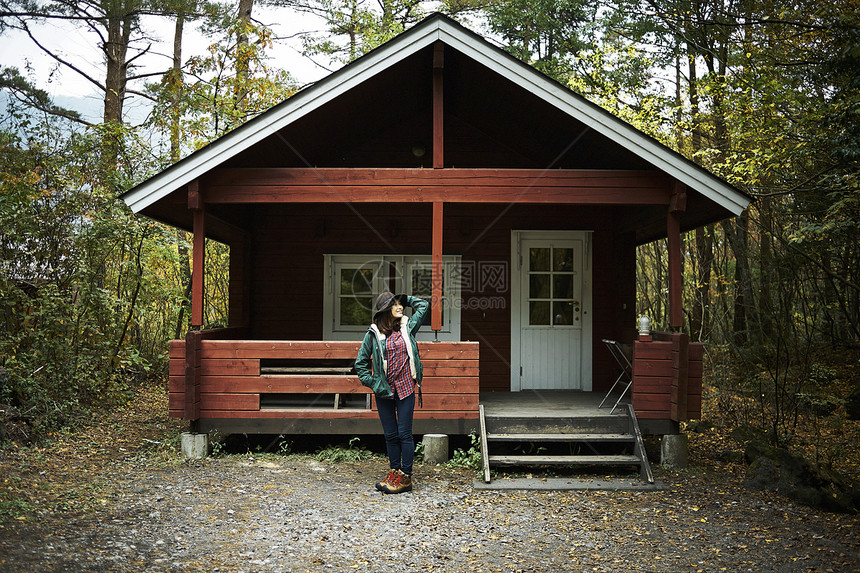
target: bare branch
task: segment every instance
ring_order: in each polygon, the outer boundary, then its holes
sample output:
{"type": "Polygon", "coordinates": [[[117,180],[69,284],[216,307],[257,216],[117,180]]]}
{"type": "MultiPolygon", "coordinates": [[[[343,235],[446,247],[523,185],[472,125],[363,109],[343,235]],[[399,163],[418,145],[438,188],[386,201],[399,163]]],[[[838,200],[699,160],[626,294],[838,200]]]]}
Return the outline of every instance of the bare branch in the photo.
{"type": "Polygon", "coordinates": [[[76,66],[57,55],[40,43],[32,33],[28,26],[24,23],[22,23],[23,29],[34,43],[46,54],[61,64],[76,72],[80,75],[103,91],[106,89],[104,85],[76,66]]]}
{"type": "MultiPolygon", "coordinates": [[[[125,93],[137,95],[153,102],[157,102],[157,98],[156,98],[149,94],[135,90],[127,89],[125,93]]],[[[157,74],[153,74],[151,75],[155,75],[157,74]]]]}

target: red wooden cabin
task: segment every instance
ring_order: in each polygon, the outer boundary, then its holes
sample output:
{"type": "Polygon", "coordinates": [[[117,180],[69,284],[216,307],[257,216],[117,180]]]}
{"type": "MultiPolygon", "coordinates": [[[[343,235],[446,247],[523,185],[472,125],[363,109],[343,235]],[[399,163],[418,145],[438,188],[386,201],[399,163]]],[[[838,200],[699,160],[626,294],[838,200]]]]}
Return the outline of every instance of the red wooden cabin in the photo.
{"type": "MultiPolygon", "coordinates": [[[[635,249],[640,244],[669,237],[672,327],[681,327],[680,232],[741,213],[749,197],[442,15],[436,15],[127,192],[123,198],[135,212],[194,232],[192,323],[202,326],[204,236],[230,245],[229,329],[194,332],[170,345],[171,414],[193,421],[201,431],[362,433],[378,431],[373,401],[348,370],[370,319],[369,307],[376,293],[385,288],[432,299],[432,322],[424,329],[425,407],[416,411],[415,432],[466,433],[475,426],[480,396],[488,393],[557,390],[605,393],[616,377],[616,365],[601,339],[635,342],[635,249]]],[[[702,348],[678,334],[635,345],[633,406],[655,433],[700,413],[702,348]]]]}

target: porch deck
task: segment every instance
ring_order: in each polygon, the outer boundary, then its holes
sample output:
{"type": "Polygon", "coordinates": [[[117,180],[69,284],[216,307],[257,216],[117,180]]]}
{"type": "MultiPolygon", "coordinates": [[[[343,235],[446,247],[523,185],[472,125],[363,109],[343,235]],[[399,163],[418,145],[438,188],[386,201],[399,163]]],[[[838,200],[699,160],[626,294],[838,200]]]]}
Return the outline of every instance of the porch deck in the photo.
{"type": "Polygon", "coordinates": [[[482,392],[479,396],[479,403],[484,406],[485,415],[499,417],[532,417],[536,416],[549,417],[617,417],[625,415],[622,408],[616,409],[615,414],[610,414],[611,405],[600,409],[598,407],[605,393],[549,390],[532,390],[512,393],[482,392]]]}

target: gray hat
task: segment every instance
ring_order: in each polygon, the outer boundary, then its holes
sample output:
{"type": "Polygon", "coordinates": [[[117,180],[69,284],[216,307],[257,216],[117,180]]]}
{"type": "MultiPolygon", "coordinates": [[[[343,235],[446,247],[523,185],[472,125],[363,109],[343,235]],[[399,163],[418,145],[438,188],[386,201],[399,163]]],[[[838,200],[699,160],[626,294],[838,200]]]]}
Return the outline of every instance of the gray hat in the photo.
{"type": "Polygon", "coordinates": [[[393,307],[395,302],[400,302],[402,305],[408,295],[403,294],[395,295],[389,291],[384,291],[376,299],[374,315],[374,319],[381,314],[388,311],[393,307]]]}

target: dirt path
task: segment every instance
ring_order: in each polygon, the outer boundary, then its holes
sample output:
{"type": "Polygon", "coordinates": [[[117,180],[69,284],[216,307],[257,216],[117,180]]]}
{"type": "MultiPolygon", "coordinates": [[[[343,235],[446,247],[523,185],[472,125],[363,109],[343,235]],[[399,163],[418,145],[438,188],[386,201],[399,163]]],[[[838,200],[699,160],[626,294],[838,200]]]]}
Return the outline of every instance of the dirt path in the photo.
{"type": "Polygon", "coordinates": [[[160,413],[158,395],[148,409],[135,409],[76,436],[59,436],[50,450],[0,450],[5,516],[0,523],[0,571],[383,571],[860,571],[859,518],[823,513],[795,505],[777,496],[751,493],[740,487],[732,466],[719,466],[692,451],[696,467],[675,474],[656,468],[656,477],[668,486],[666,491],[643,493],[575,492],[476,492],[472,487],[473,472],[433,466],[416,466],[416,491],[396,496],[383,496],[372,488],[382,469],[382,461],[330,464],[306,456],[234,455],[193,462],[179,460],[175,444],[163,442],[178,429],[160,413]]]}

